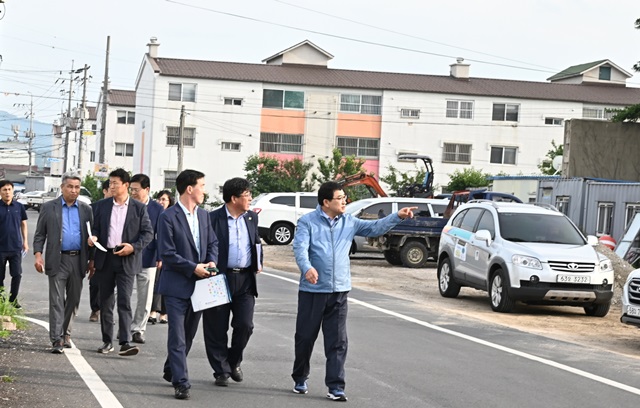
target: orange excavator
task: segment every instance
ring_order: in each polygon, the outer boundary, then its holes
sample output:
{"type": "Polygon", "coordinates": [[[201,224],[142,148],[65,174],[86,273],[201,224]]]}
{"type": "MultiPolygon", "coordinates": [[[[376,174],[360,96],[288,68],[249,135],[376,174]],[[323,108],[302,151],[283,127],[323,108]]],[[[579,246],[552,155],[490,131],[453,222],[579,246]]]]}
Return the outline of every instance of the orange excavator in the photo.
{"type": "MultiPolygon", "coordinates": [[[[397,197],[408,197],[433,198],[433,169],[432,160],[429,156],[423,155],[407,155],[398,156],[398,160],[422,160],[425,166],[426,170],[425,178],[423,183],[418,183],[412,184],[401,189],[397,193],[397,197]]],[[[343,189],[350,187],[363,185],[368,191],[371,197],[387,197],[388,195],[382,188],[376,179],[370,175],[362,172],[336,181],[343,189]]]]}

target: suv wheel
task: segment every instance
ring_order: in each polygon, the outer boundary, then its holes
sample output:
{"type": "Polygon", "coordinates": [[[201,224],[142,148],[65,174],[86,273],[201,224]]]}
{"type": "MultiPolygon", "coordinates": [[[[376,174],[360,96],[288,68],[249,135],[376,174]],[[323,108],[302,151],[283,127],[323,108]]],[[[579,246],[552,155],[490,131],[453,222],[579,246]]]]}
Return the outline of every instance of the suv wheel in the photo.
{"type": "Polygon", "coordinates": [[[424,266],[427,261],[428,255],[428,251],[425,245],[418,241],[408,241],[401,249],[400,254],[400,258],[402,263],[405,267],[414,268],[419,268],[424,266]]]}
{"type": "Polygon", "coordinates": [[[439,291],[442,297],[455,298],[459,293],[460,289],[460,285],[454,281],[453,276],[453,268],[452,270],[451,262],[449,258],[445,258],[439,263],[437,273],[439,291]]]}
{"type": "Polygon", "coordinates": [[[396,266],[400,266],[403,264],[401,258],[400,260],[400,255],[397,251],[393,250],[384,250],[383,253],[385,260],[390,264],[396,266]]]}
{"type": "Polygon", "coordinates": [[[292,241],[294,233],[293,228],[289,224],[281,223],[276,223],[271,229],[271,235],[270,239],[274,244],[279,245],[287,245],[292,241]]]}
{"type": "Polygon", "coordinates": [[[494,271],[491,277],[490,284],[489,293],[492,309],[497,312],[508,313],[514,308],[515,302],[508,292],[508,280],[505,273],[501,268],[494,271]]]}
{"type": "Polygon", "coordinates": [[[584,308],[586,315],[590,316],[599,317],[604,317],[608,314],[610,307],[610,301],[609,303],[603,304],[598,304],[594,305],[584,306],[584,308]]]}

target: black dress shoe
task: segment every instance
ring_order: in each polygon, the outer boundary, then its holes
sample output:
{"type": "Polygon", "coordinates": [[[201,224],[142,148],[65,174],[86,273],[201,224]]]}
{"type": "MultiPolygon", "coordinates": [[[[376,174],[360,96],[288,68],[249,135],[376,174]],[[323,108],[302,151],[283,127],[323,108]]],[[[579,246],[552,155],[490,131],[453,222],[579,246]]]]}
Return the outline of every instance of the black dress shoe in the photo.
{"type": "Polygon", "coordinates": [[[178,399],[189,399],[190,397],[190,393],[189,388],[182,386],[178,386],[180,387],[175,387],[175,398],[178,399]]]}
{"type": "Polygon", "coordinates": [[[132,340],[134,343],[145,344],[145,340],[141,332],[135,332],[134,334],[133,332],[132,340]]]}
{"type": "Polygon", "coordinates": [[[64,348],[72,348],[70,337],[69,335],[65,335],[64,338],[63,344],[64,348]]]}
{"type": "Polygon", "coordinates": [[[243,373],[241,368],[238,364],[238,366],[232,367],[230,376],[233,381],[237,382],[242,382],[243,380],[243,373]]]}
{"type": "Polygon", "coordinates": [[[217,376],[214,383],[217,386],[221,386],[225,387],[228,386],[228,377],[225,373],[224,375],[217,376]]]}
{"type": "Polygon", "coordinates": [[[121,356],[130,356],[137,355],[139,351],[139,349],[137,346],[133,346],[128,343],[124,343],[123,345],[122,343],[120,350],[118,354],[121,356]]]}
{"type": "Polygon", "coordinates": [[[56,354],[63,354],[64,352],[64,348],[62,340],[57,340],[57,341],[53,343],[53,347],[51,351],[51,353],[56,354]]]}
{"type": "Polygon", "coordinates": [[[102,346],[97,349],[97,352],[103,354],[107,354],[115,349],[112,344],[112,343],[104,343],[102,346]]]}
{"type": "Polygon", "coordinates": [[[166,381],[171,383],[172,381],[172,374],[169,372],[163,372],[163,374],[162,378],[166,381]]]}

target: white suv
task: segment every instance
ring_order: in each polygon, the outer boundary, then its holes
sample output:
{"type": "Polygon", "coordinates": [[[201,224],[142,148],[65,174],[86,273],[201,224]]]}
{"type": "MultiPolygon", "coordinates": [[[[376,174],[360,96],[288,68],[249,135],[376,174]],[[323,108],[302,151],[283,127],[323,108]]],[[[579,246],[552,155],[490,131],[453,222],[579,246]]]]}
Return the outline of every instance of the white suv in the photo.
{"type": "Polygon", "coordinates": [[[614,273],[609,259],[595,251],[596,237],[591,236],[586,239],[570,219],[557,210],[529,204],[494,202],[477,200],[458,208],[443,230],[440,240],[438,255],[438,280],[440,294],[445,297],[457,297],[461,286],[468,286],[488,292],[493,310],[499,312],[510,312],[517,300],[529,304],[566,305],[583,307],[587,315],[603,317],[608,313],[613,295],[614,273]]]}
{"type": "Polygon", "coordinates": [[[258,227],[261,238],[269,244],[284,245],[289,244],[293,239],[297,221],[301,216],[314,210],[318,204],[317,197],[317,193],[295,192],[285,192],[281,193],[263,193],[253,199],[250,208],[259,215],[258,227]]]}

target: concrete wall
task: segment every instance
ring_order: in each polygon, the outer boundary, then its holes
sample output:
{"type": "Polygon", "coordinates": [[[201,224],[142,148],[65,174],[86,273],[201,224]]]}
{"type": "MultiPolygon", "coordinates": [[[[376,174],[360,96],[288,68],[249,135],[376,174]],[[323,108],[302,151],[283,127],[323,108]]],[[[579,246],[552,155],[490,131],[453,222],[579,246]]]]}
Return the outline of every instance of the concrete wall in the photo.
{"type": "Polygon", "coordinates": [[[615,123],[584,119],[573,119],[565,122],[564,153],[562,175],[566,177],[582,177],[601,178],[615,180],[640,181],[640,124],[634,123],[615,123]]]}

